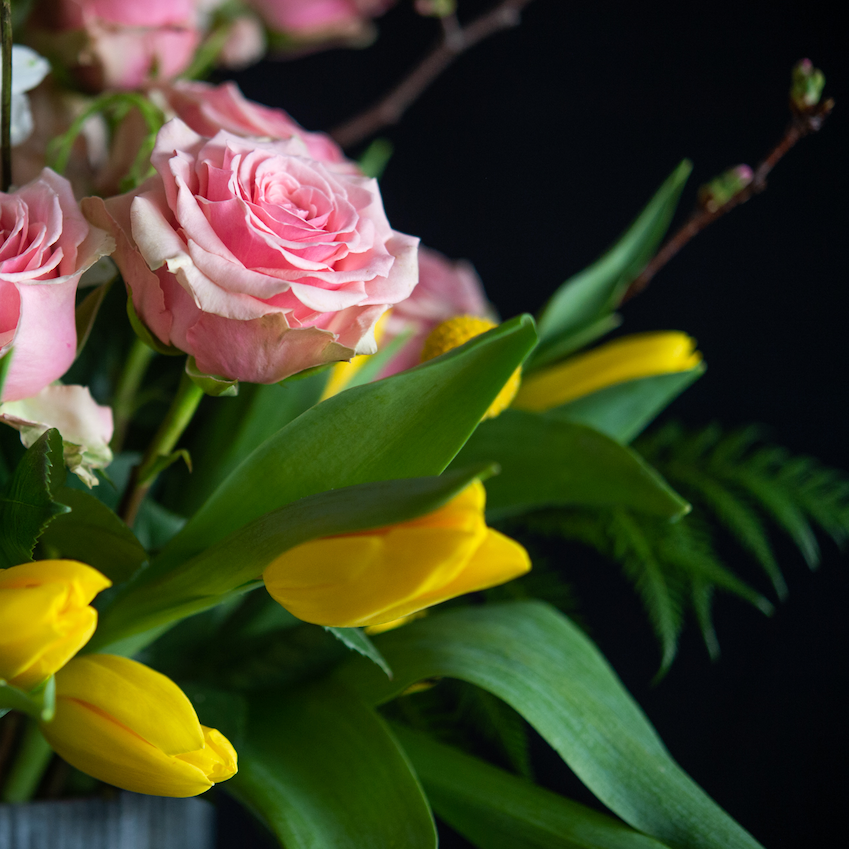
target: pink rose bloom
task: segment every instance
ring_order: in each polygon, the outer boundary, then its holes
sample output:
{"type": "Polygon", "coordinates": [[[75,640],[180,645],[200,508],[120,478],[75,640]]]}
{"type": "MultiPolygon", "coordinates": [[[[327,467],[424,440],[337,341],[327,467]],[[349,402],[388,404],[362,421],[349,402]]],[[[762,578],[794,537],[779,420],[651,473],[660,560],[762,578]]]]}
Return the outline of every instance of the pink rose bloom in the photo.
{"type": "Polygon", "coordinates": [[[248,4],[262,17],[270,29],[299,35],[334,34],[349,34],[358,30],[367,19],[382,15],[396,0],[248,0],[248,4]]]}
{"type": "Polygon", "coordinates": [[[359,173],[358,166],[346,159],[340,147],[327,134],[306,131],[283,110],[268,107],[246,99],[235,82],[227,82],[217,86],[201,82],[178,81],[172,85],[159,87],[157,91],[165,98],[168,107],[184,122],[199,135],[211,137],[221,130],[243,137],[258,137],[276,140],[301,139],[310,158],[326,163],[345,164],[351,173],[359,173]]]}
{"type": "Polygon", "coordinates": [[[496,312],[487,299],[480,279],[470,263],[463,261],[451,261],[439,252],[421,246],[418,253],[419,281],[411,296],[396,306],[386,318],[381,341],[382,347],[402,333],[411,332],[412,336],[381,372],[380,377],[385,377],[418,365],[425,340],[433,329],[447,319],[462,315],[476,316],[496,320],[496,312]]]}
{"type": "Polygon", "coordinates": [[[200,0],[145,0],[141,3],[130,0],[41,0],[36,6],[28,24],[33,44],[49,55],[58,55],[88,88],[99,91],[106,88],[135,89],[152,79],[171,79],[188,67],[201,40],[204,17],[200,0]]]}
{"type": "Polygon", "coordinates": [[[257,383],[274,383],[306,368],[375,351],[373,326],[386,308],[407,298],[417,281],[417,239],[393,231],[387,222],[376,181],[308,157],[305,143],[296,137],[283,141],[247,140],[222,130],[211,139],[197,134],[177,118],[161,129],[151,159],[158,174],[130,194],[109,199],[89,198],[83,204],[90,221],[113,231],[119,244],[115,255],[139,317],[159,340],[193,355],[201,372],[257,383]]]}
{"type": "Polygon", "coordinates": [[[2,392],[2,401],[15,401],[33,396],[66,372],[76,354],[75,293],[81,276],[97,259],[114,249],[114,241],[103,231],[89,226],[78,207],[69,182],[49,169],[44,169],[39,177],[9,194],[0,193],[0,356],[13,348],[12,361],[2,392]]]}

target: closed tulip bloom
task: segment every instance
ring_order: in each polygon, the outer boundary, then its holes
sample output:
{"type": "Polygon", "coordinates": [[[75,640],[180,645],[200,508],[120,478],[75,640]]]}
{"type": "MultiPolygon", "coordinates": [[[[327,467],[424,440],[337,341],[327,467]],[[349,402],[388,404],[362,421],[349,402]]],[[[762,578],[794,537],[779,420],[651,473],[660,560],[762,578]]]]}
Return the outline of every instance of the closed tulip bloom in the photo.
{"type": "Polygon", "coordinates": [[[194,796],[233,776],[237,770],[237,755],[229,741],[216,730],[201,725],[189,700],[179,687],[167,677],[136,661],[112,655],[89,655],[75,658],[56,677],[56,712],[52,723],[42,723],[42,732],[54,750],[71,765],[96,778],[123,789],[144,794],[177,797],[194,796]]]}
{"type": "Polygon", "coordinates": [[[70,560],[43,560],[0,570],[0,678],[23,690],[32,689],[62,667],[88,642],[95,630],[97,622],[97,611],[89,605],[96,594],[111,585],[110,581],[98,571],[84,564],[70,560]]]}
{"type": "Polygon", "coordinates": [[[703,358],[695,348],[695,341],[683,332],[665,332],[652,332],[629,335],[600,346],[588,352],[571,357],[561,363],[526,376],[513,403],[514,408],[535,411],[548,410],[613,385],[642,378],[687,371],[696,367],[703,358]]]}
{"type": "Polygon", "coordinates": [[[410,521],[359,533],[317,539],[288,550],[267,567],[263,575],[267,590],[281,605],[302,620],[327,626],[347,627],[376,625],[391,621],[459,595],[492,587],[520,576],[530,569],[530,560],[524,548],[511,539],[485,526],[484,516],[485,490],[477,480],[439,510],[410,521]]]}

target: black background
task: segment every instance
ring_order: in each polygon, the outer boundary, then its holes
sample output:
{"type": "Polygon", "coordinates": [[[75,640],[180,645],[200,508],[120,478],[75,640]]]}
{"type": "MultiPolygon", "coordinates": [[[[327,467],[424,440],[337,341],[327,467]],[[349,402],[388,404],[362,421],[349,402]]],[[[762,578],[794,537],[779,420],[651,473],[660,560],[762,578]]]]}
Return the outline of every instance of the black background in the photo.
{"type": "MultiPolygon", "coordinates": [[[[697,338],[709,372],[666,413],[693,425],[767,423],[776,442],[849,470],[847,441],[846,244],[847,46],[829,3],[585,4],[535,0],[518,29],[498,35],[464,56],[414,105],[399,125],[382,132],[396,147],[381,184],[390,222],[449,255],[472,260],[503,317],[537,309],[561,281],[593,260],[612,242],[682,157],[692,158],[696,167],[682,202],[682,215],[691,207],[697,186],[732,164],[757,162],[784,130],[790,66],[805,55],[825,71],[837,109],[821,134],[802,141],[772,174],[769,189],[698,237],[625,311],[625,332],[682,328],[697,338]]],[[[771,620],[736,600],[720,597],[716,614],[723,659],[711,665],[690,622],[675,666],[659,685],[650,684],[660,658],[645,616],[618,571],[554,544],[546,552],[573,582],[590,632],[687,772],[768,848],[836,846],[847,793],[847,573],[845,560],[827,539],[820,571],[811,574],[797,552],[775,535],[791,596],[771,620]]],[[[366,51],[335,50],[291,62],[261,65],[235,75],[247,96],[286,109],[308,129],[329,129],[368,105],[426,51],[438,32],[435,24],[415,16],[406,0],[380,20],[380,39],[366,51]]],[[[578,797],[575,781],[540,747],[540,768],[553,788],[578,797]]],[[[222,846],[248,845],[246,833],[230,808],[220,836],[222,846]]],[[[768,585],[746,561],[731,564],[766,593],[768,585]]],[[[492,4],[459,0],[466,17],[492,4]]],[[[442,846],[469,845],[448,835],[442,846]]]]}

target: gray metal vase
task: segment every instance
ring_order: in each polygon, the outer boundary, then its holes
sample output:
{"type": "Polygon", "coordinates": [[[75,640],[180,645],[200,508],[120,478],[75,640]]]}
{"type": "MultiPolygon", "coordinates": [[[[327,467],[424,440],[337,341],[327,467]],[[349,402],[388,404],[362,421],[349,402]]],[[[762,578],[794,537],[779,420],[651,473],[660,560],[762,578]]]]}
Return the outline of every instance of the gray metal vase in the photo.
{"type": "Polygon", "coordinates": [[[0,805],[0,849],[214,849],[214,809],[212,805],[199,799],[173,799],[126,793],[121,793],[111,800],[93,799],[38,802],[20,805],[0,805]]]}

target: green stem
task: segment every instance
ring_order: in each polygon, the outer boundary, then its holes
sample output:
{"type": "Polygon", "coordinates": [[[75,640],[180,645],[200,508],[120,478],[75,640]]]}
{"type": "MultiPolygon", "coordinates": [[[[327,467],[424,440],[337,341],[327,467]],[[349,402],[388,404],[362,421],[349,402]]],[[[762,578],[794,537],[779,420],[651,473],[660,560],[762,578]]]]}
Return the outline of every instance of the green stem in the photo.
{"type": "Polygon", "coordinates": [[[136,396],[148,367],[156,352],[137,337],[135,337],[117,384],[113,401],[114,429],[111,447],[115,455],[121,451],[129,424],[135,411],[135,402],[136,396]]]}
{"type": "Polygon", "coordinates": [[[0,161],[0,192],[8,192],[12,181],[11,164],[11,109],[12,87],[12,41],[11,0],[3,0],[0,9],[0,38],[2,38],[2,64],[0,68],[0,78],[2,82],[0,93],[0,147],[2,154],[0,161]]]}
{"type": "Polygon", "coordinates": [[[1,800],[7,803],[24,803],[30,801],[34,795],[50,762],[53,752],[34,720],[28,720],[21,743],[4,786],[1,800]]]}
{"type": "Polygon", "coordinates": [[[134,471],[118,513],[130,527],[133,523],[143,500],[162,468],[162,461],[171,454],[177,442],[192,418],[203,395],[203,390],[192,381],[187,374],[183,373],[179,387],[166,416],[150,444],[140,464],[134,471]]]}

